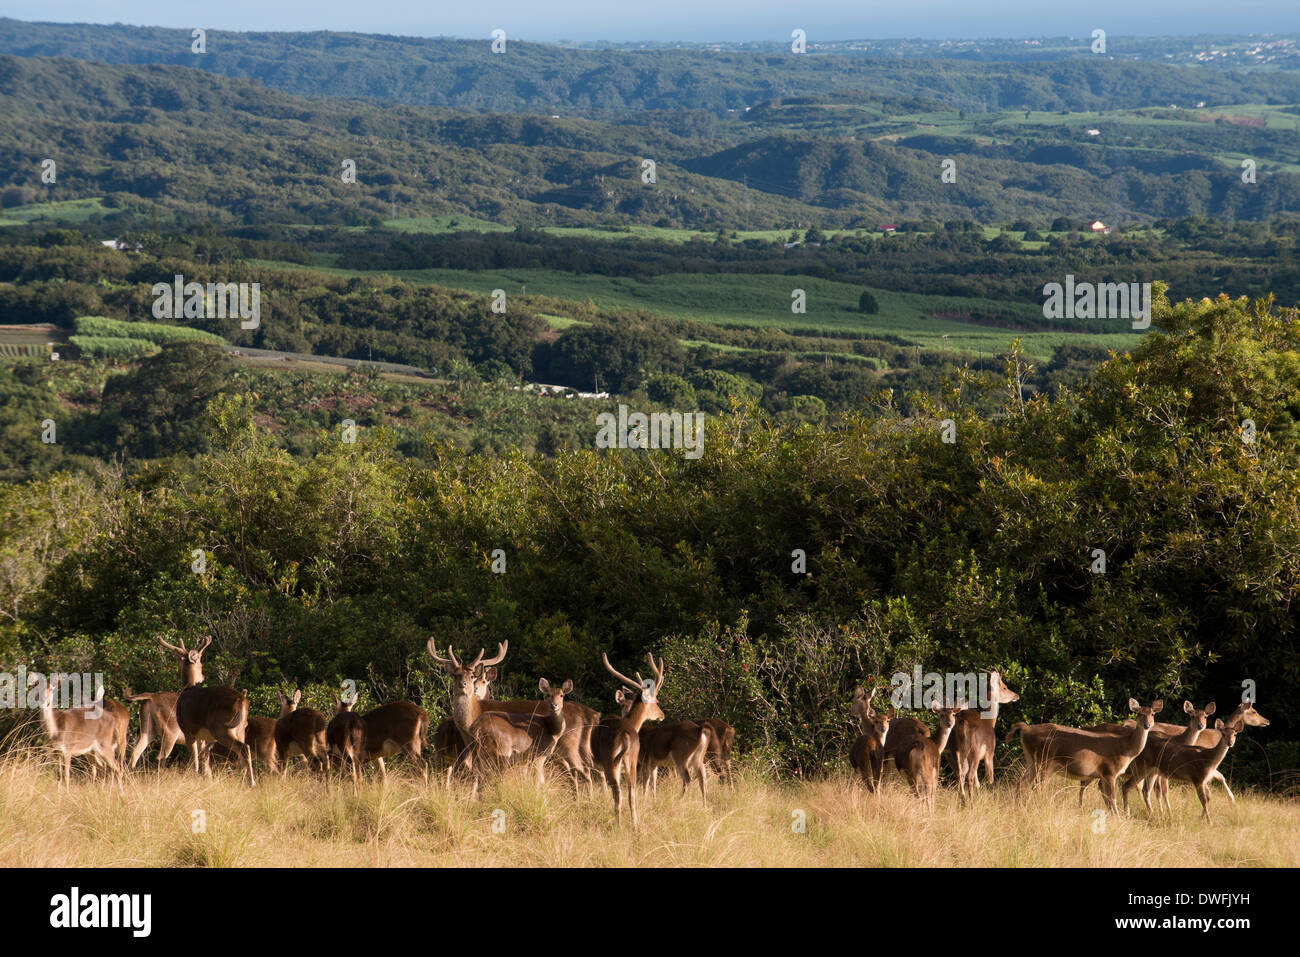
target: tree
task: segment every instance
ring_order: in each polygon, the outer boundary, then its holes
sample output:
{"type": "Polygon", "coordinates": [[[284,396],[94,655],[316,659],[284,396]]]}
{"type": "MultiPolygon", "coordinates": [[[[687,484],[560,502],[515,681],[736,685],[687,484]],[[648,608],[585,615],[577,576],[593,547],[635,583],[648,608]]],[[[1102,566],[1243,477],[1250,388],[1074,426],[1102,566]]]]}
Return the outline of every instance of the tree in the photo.
{"type": "Polygon", "coordinates": [[[858,308],[860,313],[869,314],[878,314],[878,304],[876,299],[871,292],[865,291],[860,295],[858,308]]]}

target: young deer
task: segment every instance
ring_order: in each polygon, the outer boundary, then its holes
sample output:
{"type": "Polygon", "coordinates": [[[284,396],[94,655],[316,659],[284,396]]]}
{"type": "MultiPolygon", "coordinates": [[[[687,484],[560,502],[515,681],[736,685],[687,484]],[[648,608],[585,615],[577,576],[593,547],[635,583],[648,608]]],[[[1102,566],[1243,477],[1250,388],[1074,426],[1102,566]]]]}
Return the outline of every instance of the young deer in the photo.
{"type": "Polygon", "coordinates": [[[937,737],[914,737],[907,760],[902,770],[912,785],[917,798],[923,801],[932,813],[935,806],[940,756],[957,722],[957,717],[965,704],[954,707],[941,706],[938,701],[933,701],[930,708],[938,714],[937,737]]]}
{"type": "Polygon", "coordinates": [[[342,767],[350,771],[354,783],[358,781],[361,765],[365,762],[366,744],[366,726],[362,717],[352,711],[355,699],[343,703],[337,696],[333,698],[336,713],[326,726],[326,738],[329,752],[339,758],[342,767]]]}
{"type": "Polygon", "coordinates": [[[565,696],[572,691],[573,683],[569,679],[559,688],[554,688],[543,677],[538,684],[543,696],[543,707],[539,715],[517,715],[491,711],[483,712],[470,729],[472,761],[476,773],[473,793],[477,794],[479,779],[490,766],[497,768],[516,758],[523,758],[534,765],[539,785],[544,784],[544,764],[554,751],[565,730],[565,696]]]}
{"type": "Polygon", "coordinates": [[[592,751],[603,772],[612,794],[618,822],[622,822],[622,799],[621,778],[626,775],[628,782],[626,792],[633,825],[638,826],[635,795],[640,743],[639,731],[646,720],[663,720],[664,715],[658,703],[658,695],[664,680],[662,658],[657,666],[652,655],[647,655],[654,678],[653,682],[646,682],[638,673],[636,682],[615,670],[608,660],[607,654],[603,654],[602,659],[607,670],[624,685],[619,702],[627,706],[625,715],[604,717],[592,737],[592,751]]]}
{"type": "MultiPolygon", "coordinates": [[[[122,767],[115,755],[116,736],[118,732],[118,719],[102,707],[103,688],[94,701],[88,705],[58,710],[54,709],[55,680],[45,680],[41,712],[43,726],[48,743],[61,759],[60,779],[63,786],[70,787],[71,758],[78,755],[89,754],[97,761],[105,764],[120,778],[122,767]]],[[[28,682],[34,684],[38,680],[35,675],[31,675],[28,682]]]]}
{"type": "MultiPolygon", "coordinates": [[[[1171,743],[1158,754],[1157,761],[1157,771],[1161,778],[1187,781],[1195,788],[1203,809],[1203,819],[1211,824],[1209,783],[1213,774],[1235,741],[1243,726],[1239,723],[1226,724],[1220,719],[1216,719],[1214,729],[1219,732],[1219,739],[1215,747],[1203,747],[1195,744],[1171,743]]],[[[1161,802],[1167,816],[1172,816],[1165,786],[1158,789],[1161,802]]]]}
{"type": "Polygon", "coordinates": [[[985,770],[985,783],[991,785],[995,779],[993,762],[997,741],[995,727],[1001,705],[1018,701],[1020,696],[1005,685],[999,672],[991,670],[987,672],[989,697],[987,713],[979,708],[968,708],[961,711],[949,740],[946,754],[949,765],[957,777],[959,796],[962,802],[973,799],[974,793],[980,786],[978,767],[982,763],[985,770]]]}
{"type": "Polygon", "coordinates": [[[895,720],[895,709],[891,706],[886,713],[875,712],[870,703],[870,698],[859,685],[850,704],[851,712],[858,717],[860,734],[851,747],[850,754],[850,763],[859,773],[867,790],[874,793],[880,784],[891,722],[895,720]]]}
{"type": "Polygon", "coordinates": [[[1055,772],[1076,780],[1098,780],[1107,809],[1118,814],[1116,779],[1144,749],[1156,715],[1163,709],[1163,701],[1158,699],[1148,708],[1130,697],[1129,709],[1137,714],[1136,726],[1125,727],[1123,733],[1093,732],[1050,723],[1033,725],[1018,721],[1006,734],[1006,741],[1019,734],[1026,764],[1025,771],[1017,786],[1018,793],[1027,782],[1036,788],[1045,774],[1055,772]]]}
{"type": "Polygon", "coordinates": [[[403,754],[420,769],[424,783],[428,784],[428,765],[423,756],[423,744],[428,731],[428,717],[424,709],[408,701],[398,701],[383,705],[362,716],[366,733],[364,752],[364,761],[375,761],[380,768],[382,781],[387,782],[384,758],[403,754]]]}
{"type": "Polygon", "coordinates": [[[657,776],[660,767],[670,765],[676,768],[682,782],[682,795],[687,792],[693,773],[698,784],[702,799],[707,801],[704,760],[714,738],[714,732],[710,726],[692,721],[677,721],[653,727],[642,727],[639,732],[639,771],[644,775],[643,788],[657,795],[657,776]]]}
{"type": "Polygon", "coordinates": [[[727,786],[734,790],[731,762],[731,750],[734,744],[736,733],[735,729],[724,720],[717,718],[698,718],[693,720],[697,724],[707,726],[712,732],[706,755],[707,763],[727,786]]]}
{"type": "MultiPolygon", "coordinates": [[[[596,769],[590,742],[593,730],[600,720],[600,714],[593,709],[577,702],[566,699],[564,706],[565,729],[556,747],[553,755],[567,771],[577,792],[579,779],[586,782],[589,793],[593,790],[592,774],[596,769]]],[[[483,712],[501,712],[512,716],[535,715],[540,713],[541,703],[535,700],[494,700],[490,692],[490,684],[497,678],[497,668],[485,666],[476,680],[476,689],[483,712]]],[[[503,642],[501,647],[508,650],[508,642],[503,642]]],[[[449,737],[444,735],[443,741],[449,744],[449,737]]]]}
{"type": "Polygon", "coordinates": [[[291,701],[278,691],[277,695],[281,706],[281,714],[275,724],[274,733],[276,747],[282,760],[282,775],[287,775],[288,767],[293,757],[302,756],[311,768],[329,772],[329,750],[326,738],[327,718],[315,709],[298,707],[302,693],[300,689],[294,691],[291,701]]]}
{"type": "MultiPolygon", "coordinates": [[[[1208,717],[1214,713],[1216,706],[1214,702],[1210,702],[1202,709],[1197,709],[1190,701],[1184,700],[1183,710],[1189,717],[1189,726],[1179,729],[1176,737],[1163,732],[1161,728],[1177,728],[1179,726],[1157,721],[1148,736],[1147,743],[1143,750],[1130,764],[1124,776],[1121,790],[1125,814],[1129,811],[1128,798],[1130,790],[1137,784],[1150,815],[1152,809],[1149,795],[1153,785],[1158,785],[1157,760],[1158,754],[1171,742],[1190,744],[1195,742],[1200,732],[1208,727],[1208,717]]],[[[1123,733],[1124,725],[1102,724],[1091,726],[1085,730],[1113,733],[1123,733]]],[[[1080,807],[1083,802],[1083,794],[1089,782],[1080,781],[1080,807]]]]}
{"type": "Polygon", "coordinates": [[[208,745],[219,742],[233,751],[244,755],[251,785],[255,785],[252,751],[245,743],[249,704],[247,691],[221,686],[205,688],[199,685],[203,681],[202,654],[211,643],[211,636],[206,637],[200,648],[190,649],[170,644],[159,635],[158,640],[163,648],[173,653],[180,661],[182,690],[178,695],[176,706],[177,725],[194,756],[194,766],[197,774],[202,757],[203,772],[211,778],[211,766],[208,745]]]}
{"type": "Polygon", "coordinates": [[[141,702],[141,728],[139,737],[132,752],[130,767],[134,768],[149,745],[156,739],[160,742],[158,765],[160,770],[182,736],[176,717],[176,704],[179,694],[170,692],[130,694],[125,695],[129,702],[141,702]]]}

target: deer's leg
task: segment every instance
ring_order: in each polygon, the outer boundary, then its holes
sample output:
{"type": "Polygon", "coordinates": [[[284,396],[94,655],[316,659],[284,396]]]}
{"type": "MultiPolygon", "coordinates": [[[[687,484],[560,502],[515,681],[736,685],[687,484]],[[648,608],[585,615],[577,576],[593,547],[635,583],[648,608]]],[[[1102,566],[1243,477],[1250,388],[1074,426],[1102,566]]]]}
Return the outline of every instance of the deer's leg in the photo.
{"type": "Polygon", "coordinates": [[[984,762],[986,782],[986,786],[992,786],[994,782],[994,751],[991,749],[986,752],[984,758],[984,762]]]}
{"type": "Polygon", "coordinates": [[[383,784],[387,785],[386,767],[382,755],[376,759],[381,772],[381,779],[383,784]]]}
{"type": "Polygon", "coordinates": [[[1231,802],[1235,804],[1235,798],[1226,780],[1220,771],[1216,768],[1211,775],[1211,780],[1217,780],[1223,787],[1231,802]]]}
{"type": "Polygon", "coordinates": [[[1209,809],[1210,797],[1209,780],[1207,779],[1199,784],[1197,791],[1202,805],[1203,813],[1203,817],[1207,824],[1212,823],[1209,809]]]}
{"type": "Polygon", "coordinates": [[[1079,781],[1078,798],[1078,806],[1082,809],[1084,800],[1084,794],[1089,782],[1085,781],[1079,781]]]}
{"type": "MultiPolygon", "coordinates": [[[[255,782],[252,752],[253,748],[245,743],[243,750],[244,750],[247,767],[249,775],[250,787],[255,787],[255,782]]],[[[271,763],[271,768],[274,773],[274,759],[272,756],[271,763]]]]}

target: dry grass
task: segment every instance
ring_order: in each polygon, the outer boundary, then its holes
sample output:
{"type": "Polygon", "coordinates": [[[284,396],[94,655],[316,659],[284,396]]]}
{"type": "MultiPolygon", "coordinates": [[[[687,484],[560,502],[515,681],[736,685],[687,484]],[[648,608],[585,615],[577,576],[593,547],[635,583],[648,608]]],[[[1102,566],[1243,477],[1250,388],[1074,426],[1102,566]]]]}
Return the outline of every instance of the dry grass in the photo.
{"type": "Polygon", "coordinates": [[[208,782],[179,767],[128,775],[121,787],[75,774],[70,790],[58,787],[52,762],[29,750],[0,758],[0,866],[548,866],[1133,866],[1137,867],[1294,866],[1300,863],[1300,809],[1294,801],[1240,793],[1235,807],[1216,791],[1213,827],[1199,822],[1199,806],[1188,787],[1172,789],[1173,823],[1150,824],[1141,809],[1130,819],[1108,819],[1100,833],[1093,832],[1100,798],[1091,788],[1083,811],[1075,803],[1075,786],[1060,780],[1017,803],[1010,772],[969,811],[959,807],[955,792],[942,787],[935,814],[926,813],[890,771],[883,794],[867,795],[848,775],[815,782],[774,783],[753,772],[738,774],[735,792],[713,785],[706,809],[696,791],[682,799],[671,784],[641,802],[641,828],[616,827],[608,792],[576,796],[558,777],[542,789],[524,772],[506,774],[474,801],[460,782],[448,793],[392,768],[387,789],[373,776],[356,789],[349,783],[327,783],[299,770],[286,780],[264,775],[253,790],[228,770],[208,782]],[[191,814],[198,809],[206,814],[206,831],[194,834],[191,814]],[[796,810],[805,813],[806,834],[792,831],[796,810]],[[504,833],[493,833],[493,811],[504,811],[504,833]]]}

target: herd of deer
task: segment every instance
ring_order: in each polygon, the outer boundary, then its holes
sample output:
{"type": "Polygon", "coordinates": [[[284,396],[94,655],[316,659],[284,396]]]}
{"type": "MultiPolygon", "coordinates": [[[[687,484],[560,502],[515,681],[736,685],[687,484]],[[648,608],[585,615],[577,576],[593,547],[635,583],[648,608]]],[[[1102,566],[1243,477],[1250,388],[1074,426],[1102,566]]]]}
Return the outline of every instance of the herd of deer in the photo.
{"type": "MultiPolygon", "coordinates": [[[[434,730],[433,750],[446,766],[446,787],[458,769],[472,775],[474,795],[483,776],[515,761],[532,765],[541,783],[547,761],[557,761],[577,788],[581,780],[593,794],[593,771],[602,772],[621,822],[625,795],[633,823],[637,823],[635,792],[639,774],[645,787],[656,789],[659,767],[675,767],[685,793],[693,779],[706,797],[706,763],[730,786],[734,729],[716,717],[667,722],[657,700],[664,678],[662,663],[647,655],[653,679],[628,678],[602,657],[605,668],[621,684],[615,695],[620,713],[606,716],[567,698],[573,681],[556,687],[540,679],[541,700],[496,701],[489,694],[509,643],[500,643],[495,657],[462,663],[451,648],[443,658],[430,638],[427,653],[451,677],[451,715],[434,730]]],[[[405,754],[428,782],[428,764],[422,755],[430,724],[424,709],[408,701],[392,702],[361,716],[337,698],[332,719],[281,694],[279,719],[249,715],[248,691],[224,686],[203,687],[202,655],[212,639],[193,649],[158,638],[180,663],[182,691],[126,695],[129,702],[141,702],[141,731],[128,764],[133,769],[152,742],[159,741],[159,768],[182,738],[191,752],[195,770],[211,775],[211,757],[242,761],[253,785],[255,761],[284,775],[295,757],[328,774],[335,759],[357,781],[362,764],[375,761],[386,781],[385,758],[405,754]]],[[[1187,727],[1157,722],[1163,701],[1144,706],[1130,698],[1131,721],[1085,728],[1016,722],[1005,738],[1019,736],[1026,766],[1016,791],[1054,772],[1080,782],[1079,804],[1089,783],[1096,780],[1108,810],[1117,811],[1121,777],[1125,812],[1131,787],[1138,785],[1150,816],[1152,792],[1167,814],[1169,780],[1191,783],[1209,822],[1209,784],[1217,780],[1236,801],[1217,768],[1245,725],[1269,725],[1248,701],[1209,728],[1214,702],[1199,710],[1186,700],[1187,727]]],[[[988,708],[967,707],[965,702],[931,703],[939,723],[934,734],[920,719],[873,710],[870,696],[859,686],[850,705],[861,729],[849,756],[869,792],[878,789],[887,759],[906,778],[918,798],[933,810],[942,756],[955,774],[960,801],[966,804],[980,786],[979,765],[991,785],[999,707],[1020,699],[990,670],[988,708]]],[[[68,783],[72,756],[88,754],[120,775],[124,769],[130,706],[101,696],[102,709],[53,707],[54,685],[48,684],[42,714],[49,742],[61,758],[61,778],[68,783]]]]}
{"type": "MultiPolygon", "coordinates": [[[[461,664],[451,647],[443,658],[430,638],[427,653],[452,677],[451,714],[434,732],[433,749],[447,766],[447,787],[458,769],[471,774],[476,795],[481,777],[512,762],[528,762],[544,782],[544,764],[553,758],[566,770],[576,788],[581,779],[593,793],[593,772],[600,771],[610,788],[620,822],[625,794],[634,825],[637,821],[635,791],[639,774],[646,787],[657,789],[658,770],[664,765],[676,768],[684,791],[696,780],[702,797],[706,796],[706,763],[730,786],[734,729],[719,718],[667,722],[657,700],[664,678],[662,661],[647,655],[653,679],[626,677],[602,655],[606,669],[621,683],[615,697],[621,713],[605,716],[565,697],[573,690],[572,680],[557,688],[540,679],[541,700],[496,701],[489,692],[509,645],[501,642],[496,656],[485,660],[483,649],[469,664],[461,664]],[[653,727],[644,726],[647,721],[665,722],[653,727]]],[[[61,780],[69,784],[72,757],[85,754],[94,758],[93,773],[102,764],[119,775],[136,764],[156,739],[160,769],[181,739],[190,750],[195,770],[210,776],[212,756],[243,762],[251,785],[255,783],[254,762],[284,775],[295,758],[301,757],[312,769],[328,773],[335,761],[357,781],[362,764],[375,761],[386,781],[385,758],[405,754],[428,782],[428,764],[422,754],[430,725],[424,709],[408,701],[392,702],[363,715],[352,712],[352,703],[336,699],[333,718],[299,705],[301,692],[279,696],[282,711],[278,719],[250,715],[248,692],[225,686],[204,687],[202,656],[212,639],[195,648],[173,645],[160,637],[158,642],[180,662],[181,691],[127,694],[127,701],[142,703],[140,731],[128,766],[126,752],[130,706],[101,695],[91,707],[54,709],[54,683],[46,684],[42,715],[48,742],[61,758],[61,780]]]]}
{"type": "MultiPolygon", "coordinates": [[[[1193,785],[1203,808],[1203,819],[1209,822],[1210,782],[1219,781],[1233,802],[1235,798],[1218,768],[1244,726],[1264,727],[1270,723],[1247,701],[1241,703],[1226,720],[1216,719],[1212,729],[1207,724],[1216,707],[1212,701],[1201,710],[1184,700],[1183,709],[1190,719],[1186,727],[1154,720],[1163,707],[1163,700],[1144,706],[1130,698],[1129,709],[1136,717],[1122,724],[1101,724],[1081,729],[1052,723],[1032,724],[1017,721],[1005,735],[1007,742],[1019,734],[1026,768],[1016,787],[1037,786],[1049,772],[1079,781],[1079,806],[1089,783],[1096,780],[1108,810],[1118,812],[1117,792],[1121,775],[1123,804],[1127,813],[1130,788],[1138,785],[1150,816],[1154,814],[1150,798],[1153,791],[1169,815],[1168,781],[1182,781],[1193,785]]],[[[1017,701],[1019,696],[1004,685],[999,672],[989,671],[989,708],[968,708],[964,702],[931,705],[939,720],[935,735],[918,719],[897,715],[894,706],[883,712],[873,710],[871,700],[883,687],[869,695],[859,686],[850,705],[860,724],[860,734],[851,748],[850,761],[872,793],[880,784],[885,761],[892,758],[895,768],[906,778],[919,799],[934,807],[941,754],[945,756],[956,778],[960,800],[965,804],[979,787],[978,765],[984,763],[986,783],[992,784],[996,721],[1000,705],[1017,701]]]]}

